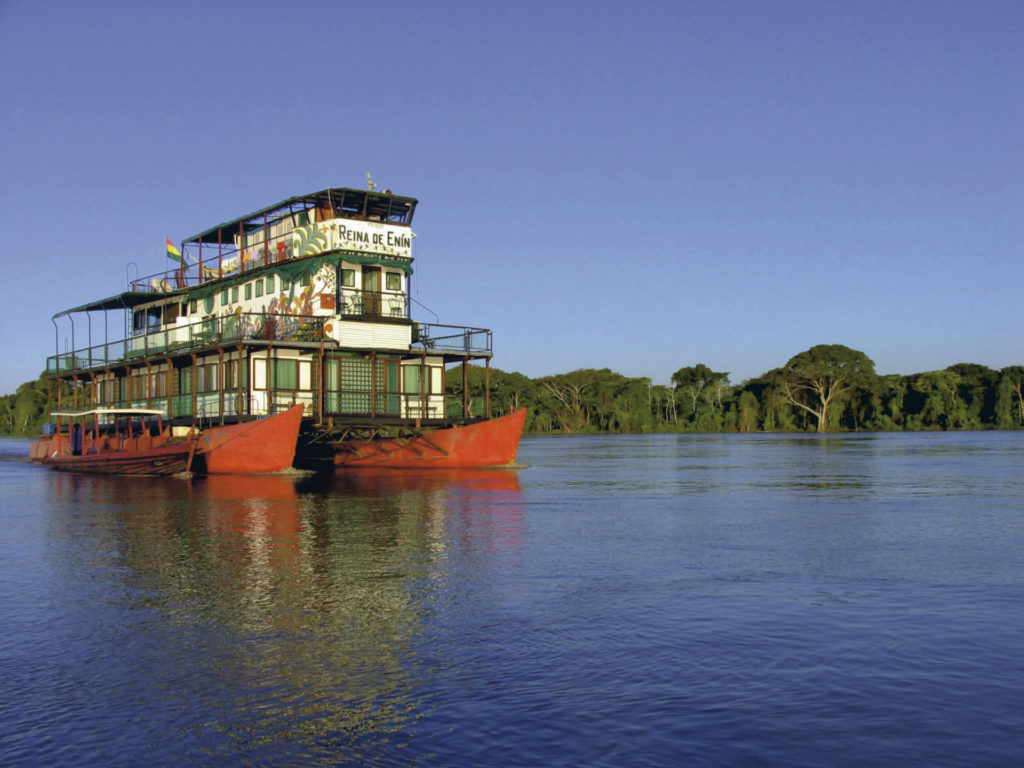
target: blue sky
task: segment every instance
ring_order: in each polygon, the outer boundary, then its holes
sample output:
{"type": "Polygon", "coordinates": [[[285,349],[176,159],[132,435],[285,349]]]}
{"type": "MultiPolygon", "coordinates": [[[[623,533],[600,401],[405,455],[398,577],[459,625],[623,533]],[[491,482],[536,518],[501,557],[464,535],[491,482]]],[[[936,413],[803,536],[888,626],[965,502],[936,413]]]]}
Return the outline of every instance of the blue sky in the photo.
{"type": "Polygon", "coordinates": [[[144,276],[167,268],[163,240],[179,241],[220,222],[292,196],[332,186],[364,186],[367,171],[383,186],[418,199],[414,297],[448,323],[493,328],[497,367],[537,376],[597,366],[666,384],[674,369],[702,362],[740,382],[768,371],[816,343],[839,343],[867,352],[879,373],[914,373],[968,361],[1000,367],[1024,363],[1020,302],[1024,267],[1024,2],[552,2],[486,3],[202,2],[0,0],[0,240],[4,269],[1,394],[38,375],[55,348],[54,312],[123,290],[128,268],[144,276]]]}

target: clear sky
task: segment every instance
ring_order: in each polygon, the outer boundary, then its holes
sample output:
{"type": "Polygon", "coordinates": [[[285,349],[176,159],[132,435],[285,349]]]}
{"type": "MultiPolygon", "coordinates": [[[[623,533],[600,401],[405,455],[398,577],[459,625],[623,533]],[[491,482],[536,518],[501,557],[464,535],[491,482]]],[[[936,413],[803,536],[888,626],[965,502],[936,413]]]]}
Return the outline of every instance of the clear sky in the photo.
{"type": "Polygon", "coordinates": [[[1024,363],[1024,2],[1002,2],[784,2],[405,2],[193,2],[0,0],[0,250],[3,267],[1,394],[38,375],[55,349],[54,312],[124,290],[127,274],[149,275],[168,267],[163,246],[285,198],[333,186],[364,186],[367,171],[382,186],[417,199],[414,296],[447,323],[493,328],[497,367],[537,376],[596,366],[665,383],[677,368],[702,362],[740,381],[760,375],[816,343],[841,343],[868,353],[880,373],[915,373],[969,361],[997,368],[1024,363]]]}

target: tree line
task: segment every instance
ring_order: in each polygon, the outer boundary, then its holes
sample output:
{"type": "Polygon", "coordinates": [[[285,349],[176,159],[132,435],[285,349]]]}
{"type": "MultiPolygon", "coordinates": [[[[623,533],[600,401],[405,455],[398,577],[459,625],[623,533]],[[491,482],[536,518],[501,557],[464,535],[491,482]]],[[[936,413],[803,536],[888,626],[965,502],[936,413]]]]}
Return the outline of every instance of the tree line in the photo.
{"type": "MultiPolygon", "coordinates": [[[[728,372],[718,372],[701,363],[679,368],[666,384],[654,384],[648,377],[627,377],[608,369],[585,369],[532,379],[522,374],[493,368],[489,371],[492,416],[528,408],[526,431],[540,433],[855,431],[1011,429],[1024,427],[1024,366],[1010,366],[999,370],[964,362],[941,370],[907,375],[877,375],[867,354],[841,345],[819,345],[793,356],[785,365],[737,385],[730,384],[728,372]]],[[[22,384],[14,394],[0,396],[0,435],[37,435],[46,417],[46,379],[42,378],[22,384]]],[[[467,380],[476,413],[481,414],[487,374],[480,366],[469,366],[467,380]]],[[[448,391],[462,394],[462,368],[451,369],[446,382],[448,391]]]]}
{"type": "MultiPolygon", "coordinates": [[[[998,370],[974,363],[960,363],[941,370],[905,375],[877,375],[867,354],[841,345],[818,345],[792,357],[784,366],[734,386],[727,372],[714,371],[702,362],[677,369],[667,384],[655,384],[647,377],[627,377],[608,369],[585,369],[532,379],[522,374],[490,369],[492,415],[498,415],[524,407],[529,410],[526,431],[535,433],[654,432],[799,432],[1003,429],[1024,428],[1024,366],[1012,366],[998,370]]],[[[469,393],[479,400],[484,392],[484,369],[470,368],[469,393]]],[[[461,387],[461,376],[452,376],[452,387],[461,387]]]]}

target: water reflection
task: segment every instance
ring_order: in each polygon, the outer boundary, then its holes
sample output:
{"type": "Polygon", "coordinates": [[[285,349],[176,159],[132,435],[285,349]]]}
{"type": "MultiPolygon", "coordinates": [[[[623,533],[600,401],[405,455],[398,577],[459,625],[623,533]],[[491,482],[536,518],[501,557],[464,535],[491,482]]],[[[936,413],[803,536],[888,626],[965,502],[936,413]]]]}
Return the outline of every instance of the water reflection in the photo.
{"type": "Polygon", "coordinates": [[[152,679],[154,664],[165,670],[162,705],[171,710],[205,712],[208,716],[177,725],[197,738],[202,756],[241,749],[255,757],[293,745],[329,744],[336,739],[376,748],[430,709],[421,698],[415,649],[432,615],[444,609],[452,567],[473,569],[475,581],[503,565],[521,546],[522,523],[518,477],[511,471],[357,472],[323,478],[213,476],[190,481],[62,475],[53,477],[54,524],[86,550],[79,578],[92,572],[122,613],[109,641],[119,647],[118,667],[142,670],[152,679]],[[209,720],[211,710],[224,716],[209,720]]]}

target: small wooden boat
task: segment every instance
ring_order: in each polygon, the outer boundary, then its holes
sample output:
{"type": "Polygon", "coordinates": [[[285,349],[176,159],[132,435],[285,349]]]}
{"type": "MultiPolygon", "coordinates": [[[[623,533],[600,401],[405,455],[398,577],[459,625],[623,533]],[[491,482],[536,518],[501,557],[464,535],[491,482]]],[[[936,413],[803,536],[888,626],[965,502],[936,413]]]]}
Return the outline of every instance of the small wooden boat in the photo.
{"type": "Polygon", "coordinates": [[[30,459],[59,469],[104,474],[147,475],[169,475],[188,471],[197,446],[198,432],[190,429],[178,434],[163,423],[161,410],[120,408],[70,412],[52,412],[56,424],[47,424],[44,436],[34,441],[30,449],[30,459]]]}
{"type": "Polygon", "coordinates": [[[32,443],[30,459],[61,470],[118,475],[171,475],[184,472],[253,474],[279,471],[292,465],[303,409],[302,404],[280,413],[235,425],[210,428],[202,431],[194,428],[172,428],[164,424],[162,411],[146,409],[98,409],[76,412],[54,412],[56,422],[45,435],[32,443]]]}
{"type": "Polygon", "coordinates": [[[349,438],[332,443],[334,467],[374,466],[400,468],[470,468],[506,466],[514,463],[527,411],[522,409],[505,416],[470,424],[421,433],[363,439],[349,438]]]}

